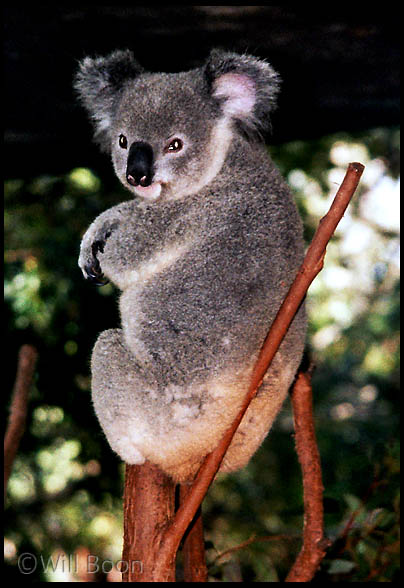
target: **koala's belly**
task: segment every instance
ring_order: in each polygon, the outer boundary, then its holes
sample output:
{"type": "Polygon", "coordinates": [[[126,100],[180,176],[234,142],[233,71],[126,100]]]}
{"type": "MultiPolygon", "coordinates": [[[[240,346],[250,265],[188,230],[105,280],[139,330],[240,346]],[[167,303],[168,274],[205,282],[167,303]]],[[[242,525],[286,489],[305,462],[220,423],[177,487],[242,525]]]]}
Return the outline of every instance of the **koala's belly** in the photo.
{"type": "Polygon", "coordinates": [[[209,374],[213,375],[221,372],[225,369],[233,369],[246,365],[259,350],[265,333],[259,318],[253,319],[251,315],[240,317],[240,310],[233,305],[226,291],[218,292],[201,278],[197,279],[191,270],[175,273],[171,267],[149,276],[147,280],[138,281],[134,283],[121,294],[120,308],[124,338],[128,349],[138,361],[145,365],[162,385],[174,384],[181,385],[204,381],[209,374]],[[257,334],[262,329],[261,337],[257,334]],[[258,331],[255,322],[259,323],[258,331]]]}
{"type": "Polygon", "coordinates": [[[121,320],[126,346],[138,362],[142,363],[161,386],[174,384],[181,386],[200,382],[228,370],[244,369],[259,352],[268,329],[280,304],[283,293],[280,288],[275,289],[266,276],[269,272],[260,270],[259,263],[255,274],[229,248],[224,254],[221,241],[211,240],[207,248],[204,241],[194,235],[193,240],[173,243],[156,252],[146,261],[139,263],[131,273],[127,272],[120,302],[121,320]]]}

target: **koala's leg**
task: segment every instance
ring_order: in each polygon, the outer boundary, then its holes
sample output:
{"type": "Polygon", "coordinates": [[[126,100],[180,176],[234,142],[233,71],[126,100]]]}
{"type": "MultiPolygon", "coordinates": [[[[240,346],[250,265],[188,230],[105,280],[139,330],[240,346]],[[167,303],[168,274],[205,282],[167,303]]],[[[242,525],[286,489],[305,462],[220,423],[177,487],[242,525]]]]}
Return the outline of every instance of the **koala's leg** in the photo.
{"type": "Polygon", "coordinates": [[[143,400],[140,396],[141,392],[145,394],[146,383],[143,379],[141,374],[142,370],[125,346],[121,329],[111,329],[101,333],[94,347],[91,360],[92,382],[92,396],[94,408],[99,421],[112,449],[128,464],[144,464],[145,458],[141,449],[143,438],[149,434],[147,419],[142,413],[141,406],[143,400]]]}
{"type": "Polygon", "coordinates": [[[203,392],[174,385],[161,386],[151,374],[150,365],[143,365],[141,359],[133,355],[126,347],[122,329],[113,329],[101,333],[94,347],[91,363],[92,377],[92,396],[95,412],[111,447],[127,464],[142,464],[146,459],[157,465],[178,481],[190,480],[196,472],[204,456],[214,448],[218,439],[206,439],[213,422],[221,426],[222,414],[209,413],[200,419],[203,392]]]}

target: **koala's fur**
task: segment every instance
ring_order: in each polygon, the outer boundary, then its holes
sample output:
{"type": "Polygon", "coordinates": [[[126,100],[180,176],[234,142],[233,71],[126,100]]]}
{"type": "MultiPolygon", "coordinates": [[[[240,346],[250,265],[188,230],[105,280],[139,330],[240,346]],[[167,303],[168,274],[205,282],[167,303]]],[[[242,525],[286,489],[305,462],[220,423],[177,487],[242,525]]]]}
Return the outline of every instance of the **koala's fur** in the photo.
{"type": "MultiPolygon", "coordinates": [[[[270,65],[253,57],[213,50],[203,67],[176,74],[143,72],[130,51],[116,51],[107,57],[83,59],[74,84],[94,123],[96,141],[111,155],[117,176],[134,197],[104,212],[91,224],[82,241],[79,263],[86,277],[101,282],[104,275],[121,290],[120,307],[122,328],[105,331],[99,336],[92,354],[92,392],[95,411],[111,446],[126,463],[139,464],[149,459],[178,481],[192,479],[206,454],[214,449],[236,415],[249,386],[250,375],[270,326],[303,258],[302,224],[287,186],[268,156],[260,135],[268,123],[268,113],[274,108],[280,80],[270,65]]],[[[231,471],[244,466],[262,442],[284,400],[302,356],[305,338],[305,317],[303,306],[294,320],[225,457],[221,471],[231,471]]]]}

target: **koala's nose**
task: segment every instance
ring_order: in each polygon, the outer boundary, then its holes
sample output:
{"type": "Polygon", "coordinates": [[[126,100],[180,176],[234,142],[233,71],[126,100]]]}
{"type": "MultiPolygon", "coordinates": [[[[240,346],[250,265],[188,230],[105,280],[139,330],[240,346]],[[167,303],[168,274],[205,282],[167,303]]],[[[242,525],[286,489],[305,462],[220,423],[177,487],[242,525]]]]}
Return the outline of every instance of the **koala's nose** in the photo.
{"type": "Polygon", "coordinates": [[[153,150],[150,144],[142,141],[133,142],[129,150],[126,173],[126,178],[129,184],[136,186],[141,186],[143,187],[148,186],[152,183],[153,171],[153,150]]]}

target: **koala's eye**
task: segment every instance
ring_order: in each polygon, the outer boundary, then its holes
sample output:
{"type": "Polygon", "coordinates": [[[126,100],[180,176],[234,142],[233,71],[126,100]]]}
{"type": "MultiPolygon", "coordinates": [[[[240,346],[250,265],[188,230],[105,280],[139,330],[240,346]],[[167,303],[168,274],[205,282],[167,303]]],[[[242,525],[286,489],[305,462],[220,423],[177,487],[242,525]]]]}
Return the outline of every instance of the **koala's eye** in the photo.
{"type": "Polygon", "coordinates": [[[128,141],[127,143],[127,138],[122,134],[120,134],[119,139],[119,146],[124,149],[127,149],[128,141]]]}
{"type": "Polygon", "coordinates": [[[166,152],[176,152],[180,151],[183,147],[183,142],[182,140],[178,138],[173,138],[168,144],[165,149],[166,152]]]}

